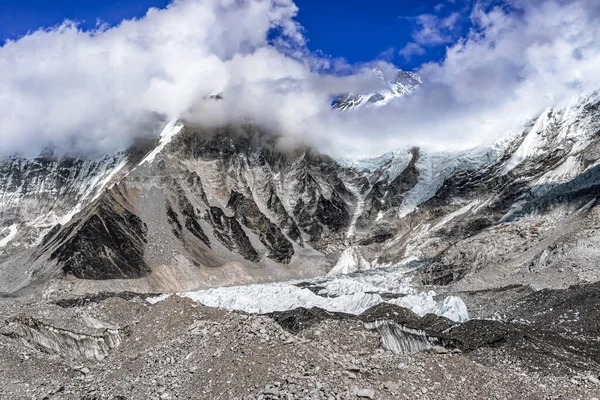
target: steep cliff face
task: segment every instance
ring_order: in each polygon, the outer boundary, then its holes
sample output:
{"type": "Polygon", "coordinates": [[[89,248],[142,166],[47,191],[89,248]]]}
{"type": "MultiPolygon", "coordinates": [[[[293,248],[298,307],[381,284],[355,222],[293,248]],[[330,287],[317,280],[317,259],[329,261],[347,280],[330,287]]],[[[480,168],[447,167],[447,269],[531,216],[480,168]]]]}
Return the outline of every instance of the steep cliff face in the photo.
{"type": "Polygon", "coordinates": [[[124,168],[126,161],[126,154],[117,154],[112,156],[107,156],[91,159],[57,157],[52,155],[41,156],[34,159],[29,159],[14,157],[0,162],[0,232],[5,233],[0,250],[17,244],[29,245],[39,244],[45,233],[57,224],[65,224],[78,212],[82,210],[84,205],[99,195],[103,188],[124,168]],[[12,232],[10,240],[6,239],[8,231],[12,232]]]}
{"type": "Polygon", "coordinates": [[[600,128],[599,98],[595,95],[582,98],[566,109],[548,110],[518,133],[514,133],[490,146],[461,153],[429,153],[416,148],[396,151],[374,159],[336,161],[309,148],[281,149],[276,135],[252,125],[206,129],[175,121],[167,124],[157,144],[147,151],[118,154],[92,160],[49,157],[30,159],[11,158],[0,163],[0,270],[4,277],[1,291],[10,292],[53,277],[68,276],[84,289],[114,287],[144,291],[192,290],[204,287],[310,277],[420,261],[419,283],[483,288],[509,282],[556,286],[598,279],[593,264],[597,238],[596,198],[599,186],[600,128]]]}

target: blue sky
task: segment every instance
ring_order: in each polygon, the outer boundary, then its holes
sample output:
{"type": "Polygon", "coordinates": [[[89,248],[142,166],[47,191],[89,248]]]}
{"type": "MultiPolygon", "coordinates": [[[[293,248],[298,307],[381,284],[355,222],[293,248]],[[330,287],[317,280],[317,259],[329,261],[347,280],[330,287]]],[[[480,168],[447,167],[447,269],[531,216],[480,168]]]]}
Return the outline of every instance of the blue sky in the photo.
{"type": "MultiPolygon", "coordinates": [[[[333,57],[341,57],[352,63],[368,62],[378,58],[382,58],[395,64],[404,69],[412,69],[425,61],[438,59],[443,56],[446,43],[431,43],[423,47],[424,54],[414,54],[407,58],[398,53],[408,43],[412,41],[416,29],[421,28],[414,17],[424,14],[436,14],[441,18],[461,9],[467,0],[448,1],[444,0],[425,0],[409,1],[379,0],[374,2],[362,0],[295,0],[301,11],[296,19],[305,27],[309,48],[313,51],[320,51],[333,57]]],[[[143,16],[149,7],[163,7],[169,4],[168,0],[11,0],[2,0],[0,4],[0,36],[2,40],[19,38],[28,32],[43,27],[55,26],[66,19],[78,21],[84,29],[94,28],[97,19],[114,26],[124,19],[143,16]]],[[[458,22],[453,34],[458,35],[464,31],[464,24],[468,21],[463,19],[458,22]]]]}

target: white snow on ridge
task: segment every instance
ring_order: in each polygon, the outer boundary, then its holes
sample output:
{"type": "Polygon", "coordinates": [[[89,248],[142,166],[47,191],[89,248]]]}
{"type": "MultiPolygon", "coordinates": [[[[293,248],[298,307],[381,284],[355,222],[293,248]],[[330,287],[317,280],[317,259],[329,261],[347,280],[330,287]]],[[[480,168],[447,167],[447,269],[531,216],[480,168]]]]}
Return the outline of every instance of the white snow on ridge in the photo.
{"type": "Polygon", "coordinates": [[[178,134],[182,130],[183,126],[178,119],[174,119],[167,124],[163,130],[160,135],[160,139],[159,143],[156,148],[141,161],[139,165],[142,165],[146,163],[152,163],[158,154],[160,154],[166,146],[170,143],[174,136],[178,134]]]}
{"type": "Polygon", "coordinates": [[[551,109],[546,109],[542,115],[538,119],[525,138],[506,165],[504,171],[505,174],[509,172],[523,162],[525,159],[534,155],[538,152],[541,146],[544,142],[544,138],[541,134],[546,128],[548,124],[548,114],[551,109]]]}
{"type": "Polygon", "coordinates": [[[421,153],[416,165],[419,175],[416,185],[410,190],[406,194],[398,213],[399,218],[403,218],[416,210],[418,206],[433,197],[442,186],[446,178],[460,171],[473,170],[479,167],[490,164],[499,154],[499,149],[492,147],[475,148],[471,151],[460,153],[421,153]]]}
{"type": "MultiPolygon", "coordinates": [[[[439,303],[434,300],[435,292],[431,291],[426,293],[408,295],[397,299],[385,301],[379,293],[405,294],[414,292],[405,279],[406,270],[403,271],[378,271],[374,274],[370,271],[365,275],[346,276],[329,279],[314,280],[311,284],[326,288],[317,294],[307,288],[297,286],[298,282],[284,282],[209,289],[178,294],[178,296],[186,297],[207,306],[259,314],[292,310],[300,307],[309,308],[317,307],[333,312],[340,312],[357,315],[378,304],[386,302],[410,309],[420,316],[430,313],[443,316],[457,322],[466,322],[469,318],[467,308],[459,297],[448,297],[439,303]],[[386,277],[390,283],[385,283],[386,277]]],[[[171,296],[166,294],[146,299],[153,305],[171,296]]]]}

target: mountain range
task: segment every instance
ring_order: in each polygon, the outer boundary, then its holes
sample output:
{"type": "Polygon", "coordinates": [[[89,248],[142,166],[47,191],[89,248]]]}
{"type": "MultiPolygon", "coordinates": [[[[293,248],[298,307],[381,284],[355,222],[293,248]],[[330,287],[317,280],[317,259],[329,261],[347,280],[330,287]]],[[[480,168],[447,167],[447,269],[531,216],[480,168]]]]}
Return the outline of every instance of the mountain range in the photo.
{"type": "MultiPolygon", "coordinates": [[[[177,120],[166,122],[158,140],[137,143],[125,152],[92,158],[57,157],[50,152],[35,158],[11,157],[0,162],[0,291],[10,294],[38,290],[102,291],[111,288],[154,293],[202,289],[210,287],[309,278],[383,267],[418,265],[414,273],[416,286],[450,286],[455,290],[479,290],[513,283],[556,288],[598,279],[594,263],[597,255],[596,208],[598,184],[600,96],[593,94],[576,99],[567,108],[547,110],[518,131],[509,134],[492,145],[458,153],[431,153],[415,148],[394,151],[370,160],[337,160],[306,146],[284,151],[278,145],[279,134],[251,124],[208,129],[177,120]]],[[[343,96],[334,107],[350,112],[369,98],[368,103],[377,104],[392,96],[406,96],[422,82],[415,74],[399,71],[388,92],[343,96]]]]}

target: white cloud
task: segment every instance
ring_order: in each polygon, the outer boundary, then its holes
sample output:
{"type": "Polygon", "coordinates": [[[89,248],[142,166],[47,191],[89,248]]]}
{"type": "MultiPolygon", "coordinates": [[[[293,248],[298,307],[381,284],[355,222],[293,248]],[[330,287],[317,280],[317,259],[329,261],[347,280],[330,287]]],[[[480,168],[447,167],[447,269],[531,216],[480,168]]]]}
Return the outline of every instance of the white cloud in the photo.
{"type": "MultiPolygon", "coordinates": [[[[593,0],[512,0],[503,7],[490,8],[478,2],[470,14],[473,27],[467,36],[449,45],[443,61],[424,65],[417,69],[427,83],[415,94],[380,108],[363,108],[352,113],[330,110],[331,97],[339,92],[376,89],[381,83],[365,72],[367,66],[349,66],[342,61],[307,52],[302,30],[294,20],[297,9],[292,0],[178,0],[164,10],[151,9],[144,18],[85,33],[69,22],[57,28],[37,31],[19,40],[6,43],[0,50],[0,154],[35,152],[51,143],[69,151],[112,151],[128,145],[134,136],[142,134],[153,115],[182,116],[199,123],[220,124],[250,118],[290,136],[309,140],[330,153],[370,155],[405,146],[418,145],[434,149],[463,149],[493,140],[553,104],[558,104],[583,90],[600,88],[600,7],[593,0]],[[285,33],[285,37],[269,45],[268,34],[274,27],[285,33]],[[322,73],[323,69],[354,72],[343,77],[322,73]],[[219,92],[225,96],[223,101],[206,101],[206,97],[219,92]]],[[[454,29],[457,16],[437,20],[437,29],[454,29]]],[[[436,40],[433,24],[424,41],[436,40]]]]}
{"type": "Polygon", "coordinates": [[[460,150],[491,142],[510,131],[521,128],[526,121],[539,115],[546,107],[563,106],[574,97],[591,90],[600,89],[600,10],[600,5],[592,1],[528,1],[524,0],[489,8],[481,3],[476,4],[471,14],[473,27],[467,36],[448,47],[444,61],[422,65],[417,71],[425,81],[423,87],[411,96],[378,109],[361,109],[341,124],[333,124],[340,132],[337,137],[340,143],[350,142],[364,151],[374,154],[393,147],[416,145],[438,150],[460,150]]]}
{"type": "Polygon", "coordinates": [[[399,52],[399,54],[405,58],[406,60],[410,60],[413,56],[418,55],[422,55],[426,52],[424,48],[418,44],[412,42],[408,42],[399,52]]]}
{"type": "Polygon", "coordinates": [[[422,14],[415,17],[415,21],[418,27],[414,32],[413,37],[416,43],[423,45],[437,45],[447,43],[453,41],[453,33],[460,18],[460,14],[454,12],[445,17],[441,18],[433,14],[422,14]]]}
{"type": "Polygon", "coordinates": [[[305,65],[287,58],[267,44],[267,35],[270,29],[278,27],[286,36],[288,42],[300,47],[304,40],[300,28],[293,19],[297,9],[291,0],[259,0],[245,1],[223,0],[177,0],[164,10],[150,9],[145,17],[139,20],[125,21],[117,27],[83,33],[73,22],[66,22],[59,27],[37,31],[17,41],[10,41],[0,48],[0,123],[2,127],[0,153],[35,150],[52,143],[81,151],[94,150],[106,151],[123,147],[138,133],[142,122],[155,113],[171,117],[182,115],[197,101],[211,94],[223,91],[232,85],[240,85],[269,76],[271,80],[299,77],[307,74],[305,65]]]}

